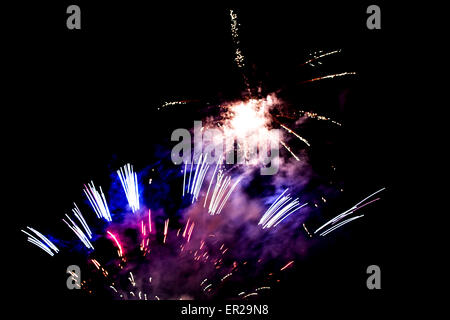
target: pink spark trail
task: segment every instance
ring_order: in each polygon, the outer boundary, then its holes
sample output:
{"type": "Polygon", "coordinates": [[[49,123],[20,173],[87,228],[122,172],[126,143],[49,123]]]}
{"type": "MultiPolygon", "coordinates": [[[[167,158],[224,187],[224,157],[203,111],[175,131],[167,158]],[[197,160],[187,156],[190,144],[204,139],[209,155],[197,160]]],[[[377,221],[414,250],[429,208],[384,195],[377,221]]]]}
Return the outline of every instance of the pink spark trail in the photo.
{"type": "Polygon", "coordinates": [[[123,252],[122,247],[116,236],[109,231],[106,232],[112,237],[112,238],[115,242],[118,248],[118,253],[119,257],[122,257],[123,256],[123,252]]]}

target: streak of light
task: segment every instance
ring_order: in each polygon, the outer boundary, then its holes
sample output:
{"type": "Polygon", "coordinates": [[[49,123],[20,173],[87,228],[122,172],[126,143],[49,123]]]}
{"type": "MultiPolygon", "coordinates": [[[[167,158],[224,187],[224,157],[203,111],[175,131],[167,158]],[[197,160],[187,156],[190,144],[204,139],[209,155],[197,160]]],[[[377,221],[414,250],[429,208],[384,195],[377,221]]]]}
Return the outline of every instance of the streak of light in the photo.
{"type": "Polygon", "coordinates": [[[189,242],[195,225],[195,223],[192,223],[192,224],[189,230],[188,235],[187,242],[189,242]]]}
{"type": "Polygon", "coordinates": [[[152,227],[151,216],[151,211],[149,208],[148,215],[148,219],[149,229],[149,233],[153,232],[152,231],[152,227]]]}
{"type": "Polygon", "coordinates": [[[303,142],[304,142],[309,148],[310,144],[306,139],[302,137],[292,130],[283,124],[280,124],[281,128],[282,127],[290,133],[297,137],[297,138],[303,142]]]}
{"type": "Polygon", "coordinates": [[[291,261],[289,262],[284,266],[279,270],[282,271],[292,266],[294,262],[295,261],[291,261]]]}
{"type": "Polygon", "coordinates": [[[100,192],[97,191],[95,187],[93,182],[91,180],[91,184],[88,184],[88,186],[84,185],[85,187],[84,192],[86,195],[88,199],[98,218],[103,218],[109,222],[113,221],[112,220],[108,206],[103,192],[100,186],[100,192]]]}
{"type": "Polygon", "coordinates": [[[231,177],[224,175],[220,169],[217,177],[216,182],[211,198],[208,210],[208,214],[212,215],[216,214],[216,215],[220,214],[220,213],[227,201],[233,191],[242,179],[242,177],[238,177],[234,183],[229,189],[228,188],[231,183],[231,177]],[[225,194],[227,189],[229,191],[225,194]]]}
{"type": "Polygon", "coordinates": [[[256,291],[266,290],[270,290],[272,288],[265,286],[267,287],[260,287],[255,290],[256,291]]]}
{"type": "Polygon", "coordinates": [[[324,236],[331,232],[348,223],[364,216],[365,215],[359,215],[345,220],[328,229],[320,234],[320,236],[324,236]]]}
{"type": "Polygon", "coordinates": [[[88,249],[90,249],[94,250],[94,248],[92,244],[89,240],[88,238],[75,222],[66,214],[66,218],[70,221],[70,223],[63,219],[62,220],[77,236],[83,243],[88,249]]]}
{"type": "Polygon", "coordinates": [[[128,279],[133,286],[134,288],[136,285],[136,283],[133,276],[132,272],[129,272],[130,276],[129,278],[128,276],[128,279]]]}
{"type": "Polygon", "coordinates": [[[364,207],[369,204],[379,200],[379,198],[377,198],[366,203],[364,201],[368,200],[373,197],[373,196],[386,189],[384,187],[371,194],[353,206],[349,209],[345,211],[333,218],[328,221],[318,228],[314,233],[314,234],[326,227],[330,225],[333,225],[343,219],[347,216],[364,207]]]}
{"type": "Polygon", "coordinates": [[[92,233],[82,214],[80,210],[74,202],[74,208],[71,210],[80,222],[88,235],[89,238],[92,239],[92,233]]]}
{"type": "Polygon", "coordinates": [[[281,139],[280,142],[287,151],[298,161],[300,161],[300,159],[291,151],[290,147],[288,147],[281,139]]]}
{"type": "Polygon", "coordinates": [[[332,119],[318,114],[313,112],[309,112],[301,110],[299,112],[303,113],[303,115],[309,118],[314,119],[320,120],[329,121],[337,125],[338,126],[342,126],[342,124],[332,119]]]}
{"type": "Polygon", "coordinates": [[[165,222],[164,229],[164,236],[163,243],[167,242],[166,241],[168,230],[169,220],[168,218],[165,222]]]}
{"type": "Polygon", "coordinates": [[[123,256],[123,252],[122,247],[118,239],[114,234],[109,231],[107,231],[107,235],[108,233],[112,238],[116,244],[116,245],[118,249],[118,253],[119,257],[122,257],[123,256]]]}
{"type": "Polygon", "coordinates": [[[306,231],[310,238],[311,237],[312,237],[311,233],[310,233],[305,224],[306,223],[303,223],[303,227],[305,231],[306,231]]]}
{"type": "Polygon", "coordinates": [[[302,64],[301,66],[308,64],[312,64],[310,63],[313,62],[321,58],[331,55],[341,52],[340,48],[339,50],[336,50],[329,52],[324,53],[317,56],[315,56],[302,64]]]}
{"type": "Polygon", "coordinates": [[[139,198],[138,184],[137,175],[133,170],[133,166],[127,163],[125,166],[116,171],[120,179],[121,183],[126,195],[129,205],[133,212],[133,213],[139,210],[140,207],[139,198]]]}
{"type": "Polygon", "coordinates": [[[33,235],[23,230],[20,230],[27,235],[28,235],[28,237],[27,241],[37,246],[46,252],[51,256],[54,256],[54,253],[58,253],[59,249],[46,237],[42,234],[36,230],[32,228],[27,226],[27,228],[35,234],[38,238],[37,238],[33,235]],[[37,239],[40,238],[41,240],[37,239]]]}
{"type": "Polygon", "coordinates": [[[222,163],[222,156],[221,154],[217,163],[211,179],[209,184],[205,198],[205,199],[204,203],[203,208],[204,206],[205,208],[208,197],[210,189],[216,173],[219,165],[220,164],[222,163]]]}
{"type": "Polygon", "coordinates": [[[290,215],[294,212],[298,210],[307,205],[307,203],[300,205],[299,198],[292,200],[290,194],[284,195],[288,190],[287,188],[272,204],[259,221],[258,225],[262,225],[263,229],[266,228],[275,227],[290,215]]]}

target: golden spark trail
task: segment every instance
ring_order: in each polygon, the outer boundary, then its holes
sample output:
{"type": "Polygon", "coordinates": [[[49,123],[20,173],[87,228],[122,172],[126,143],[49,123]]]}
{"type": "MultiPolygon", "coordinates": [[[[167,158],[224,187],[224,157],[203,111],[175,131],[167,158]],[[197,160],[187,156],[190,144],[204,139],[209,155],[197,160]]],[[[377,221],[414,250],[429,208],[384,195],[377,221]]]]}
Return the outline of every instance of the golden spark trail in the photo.
{"type": "Polygon", "coordinates": [[[290,133],[297,137],[299,139],[303,142],[308,146],[310,146],[310,143],[304,138],[299,135],[295,132],[284,125],[282,124],[279,125],[282,127],[290,133]]]}
{"type": "Polygon", "coordinates": [[[344,73],[340,73],[323,76],[300,82],[300,84],[302,84],[317,81],[327,79],[331,79],[336,77],[340,77],[348,75],[356,75],[356,72],[342,72],[344,73]]]}

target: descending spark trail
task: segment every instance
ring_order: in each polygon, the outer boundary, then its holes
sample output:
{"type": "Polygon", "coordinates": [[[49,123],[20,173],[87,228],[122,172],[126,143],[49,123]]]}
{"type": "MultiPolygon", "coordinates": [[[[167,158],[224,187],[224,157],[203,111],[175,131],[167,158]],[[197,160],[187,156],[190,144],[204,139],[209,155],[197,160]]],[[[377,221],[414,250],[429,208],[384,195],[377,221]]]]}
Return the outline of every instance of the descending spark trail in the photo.
{"type": "MultiPolygon", "coordinates": [[[[185,200],[182,207],[174,202],[170,204],[170,209],[157,201],[152,205],[156,227],[152,229],[152,213],[144,198],[140,199],[138,177],[131,164],[127,164],[116,171],[128,202],[128,208],[117,208],[116,197],[108,197],[115,217],[113,222],[106,198],[100,187],[98,192],[92,181],[83,189],[97,218],[111,222],[107,227],[110,231],[102,229],[113,242],[121,261],[117,268],[111,261],[103,261],[110,272],[117,272],[108,278],[108,273],[96,259],[91,259],[94,252],[88,252],[88,259],[96,268],[91,267],[95,274],[103,274],[108,294],[125,299],[147,299],[147,295],[156,299],[174,297],[181,292],[201,298],[212,298],[224,285],[247,284],[239,280],[250,273],[238,273],[247,266],[258,277],[257,270],[271,271],[264,282],[250,288],[240,288],[232,294],[242,299],[262,295],[270,288],[265,281],[276,281],[271,276],[293,266],[295,260],[275,265],[277,270],[266,270],[274,264],[264,265],[269,249],[273,259],[281,259],[272,252],[283,252],[283,257],[293,253],[290,244],[307,246],[308,239],[302,236],[301,243],[290,241],[299,239],[297,234],[303,229],[290,227],[288,222],[285,230],[262,233],[261,229],[273,228],[309,203],[300,204],[299,198],[294,199],[284,190],[263,214],[256,229],[253,218],[255,214],[260,215],[261,200],[258,192],[250,189],[255,185],[240,184],[244,177],[252,177],[254,168],[260,165],[251,159],[252,148],[266,142],[280,144],[299,162],[296,150],[290,148],[282,139],[289,137],[280,127],[309,147],[309,141],[290,128],[275,119],[285,108],[289,119],[298,120],[298,113],[283,107],[290,105],[290,101],[283,101],[274,93],[270,94],[264,93],[265,87],[251,88],[245,71],[246,63],[239,37],[240,26],[236,12],[230,9],[231,33],[234,48],[234,60],[243,77],[248,95],[234,100],[215,105],[219,113],[207,115],[208,127],[218,127],[225,139],[227,151],[219,157],[211,176],[208,154],[200,154],[197,160],[184,162],[182,196],[191,203],[187,209],[185,200]],[[238,166],[228,167],[223,158],[230,151],[236,152],[235,145],[241,148],[245,164],[253,167],[238,166]],[[156,231],[159,239],[162,233],[164,247],[159,241],[155,241],[155,248],[150,251],[149,244],[156,231]],[[177,237],[168,238],[169,215],[172,220],[171,227],[178,228],[177,237]],[[207,212],[211,215],[221,216],[200,221],[197,215],[207,212]],[[164,282],[167,277],[177,282],[176,288],[169,288],[164,282]],[[247,252],[250,231],[252,248],[257,248],[258,252],[247,252]],[[119,241],[122,234],[128,235],[129,228],[138,236],[125,237],[119,241]],[[164,221],[164,229],[159,231],[159,221],[164,221]],[[140,245],[140,251],[131,249],[133,245],[140,245]],[[252,94],[252,89],[258,89],[258,94],[252,94]],[[203,195],[202,204],[196,203],[203,195]],[[121,283],[126,283],[126,287],[120,288],[121,283]],[[179,224],[187,220],[185,227],[179,224]],[[235,206],[227,205],[229,200],[235,206]],[[136,285],[145,283],[145,287],[136,285]],[[133,287],[131,292],[129,282],[133,287]]],[[[94,241],[100,237],[93,234],[79,208],[75,205],[72,211],[77,220],[66,215],[63,221],[77,236],[88,249],[94,250],[94,241]]],[[[379,199],[369,200],[383,188],[321,226],[314,233],[323,236],[364,215],[347,218],[348,215],[379,199]]],[[[22,230],[28,237],[28,241],[52,256],[59,251],[52,242],[40,233],[28,227],[36,236],[22,230]]],[[[303,163],[289,162],[283,172],[289,172],[289,178],[282,175],[264,181],[260,187],[286,185],[286,179],[296,179],[297,170],[303,163]]],[[[353,72],[344,72],[315,78],[301,82],[305,83],[357,74],[353,72]]],[[[304,63],[310,65],[319,59],[341,52],[337,50],[325,53],[320,52],[304,63]]],[[[338,122],[312,112],[301,111],[305,117],[329,121],[341,127],[338,122]]],[[[160,109],[185,104],[186,101],[164,102],[160,109]]],[[[303,228],[309,236],[313,236],[303,222],[303,228]]],[[[171,193],[162,194],[171,202],[171,193]]],[[[169,190],[172,186],[173,180],[167,182],[169,190]]],[[[96,245],[97,249],[95,253],[100,255],[100,246],[96,245]]],[[[181,171],[177,171],[176,179],[180,178],[181,171]]],[[[152,177],[143,177],[152,183],[152,177]]],[[[302,187],[310,180],[301,182],[302,187]]],[[[154,197],[162,197],[159,192],[154,197]]]]}
{"type": "Polygon", "coordinates": [[[272,289],[269,287],[258,287],[260,288],[255,289],[255,291],[268,290],[272,289]]]}
{"type": "Polygon", "coordinates": [[[222,276],[221,281],[222,282],[226,279],[232,275],[232,273],[230,273],[226,274],[223,278],[222,276]]]}
{"type": "Polygon", "coordinates": [[[164,224],[164,236],[163,243],[166,243],[166,240],[168,232],[169,219],[167,219],[164,224]]]}
{"type": "Polygon", "coordinates": [[[130,273],[129,271],[130,277],[128,278],[130,282],[133,286],[134,288],[136,285],[136,281],[135,283],[134,277],[131,271],[130,273]]]}
{"type": "Polygon", "coordinates": [[[78,225],[66,214],[66,218],[70,221],[70,223],[63,219],[62,220],[78,237],[88,249],[90,249],[94,250],[94,248],[88,238],[78,225]]]}
{"type": "Polygon", "coordinates": [[[149,208],[148,213],[148,219],[149,233],[152,233],[152,228],[151,215],[151,211],[149,208]]]}
{"type": "Polygon", "coordinates": [[[242,179],[242,177],[238,177],[232,186],[228,190],[226,193],[227,188],[231,185],[231,177],[224,174],[222,170],[219,170],[217,177],[216,182],[211,198],[208,210],[208,213],[211,215],[219,214],[233,191],[242,179]]]}
{"type": "Polygon", "coordinates": [[[290,194],[284,195],[288,189],[286,189],[272,204],[259,221],[258,225],[262,225],[262,229],[273,227],[275,227],[290,215],[294,212],[307,205],[307,203],[300,205],[299,198],[292,200],[290,194]]]}
{"type": "Polygon", "coordinates": [[[338,126],[342,126],[342,124],[330,118],[326,117],[322,115],[316,114],[318,113],[303,111],[304,110],[299,110],[299,112],[303,113],[303,115],[309,118],[313,119],[329,121],[333,123],[338,126]]]}
{"type": "Polygon", "coordinates": [[[304,138],[299,135],[295,132],[284,125],[282,124],[279,125],[282,127],[290,133],[297,137],[299,139],[303,142],[309,147],[310,145],[310,143],[304,138]]]}
{"type": "Polygon", "coordinates": [[[72,210],[73,214],[75,215],[82,225],[90,240],[91,238],[92,240],[92,233],[81,212],[77,205],[74,202],[74,207],[72,210]]]}
{"type": "Polygon", "coordinates": [[[295,261],[290,261],[290,262],[285,265],[285,266],[280,269],[280,271],[282,271],[292,266],[294,262],[295,261]]]}
{"type": "Polygon", "coordinates": [[[186,237],[186,233],[188,229],[190,221],[190,219],[189,217],[185,227],[183,234],[182,235],[184,239],[186,237]]]}
{"type": "Polygon", "coordinates": [[[348,75],[356,75],[356,72],[343,72],[341,73],[333,74],[320,77],[318,77],[301,82],[299,83],[301,84],[327,79],[331,79],[333,78],[340,77],[348,75]]]}
{"type": "MultiPolygon", "coordinates": [[[[293,213],[308,204],[300,205],[298,198],[294,199],[287,193],[289,189],[285,189],[271,205],[259,222],[263,229],[276,226],[293,213]]],[[[225,175],[217,164],[217,175],[210,202],[215,214],[219,214],[233,190],[239,183],[243,176],[238,177],[232,185],[230,176],[225,175]]],[[[333,224],[330,228],[322,232],[321,237],[350,222],[360,218],[362,215],[343,220],[347,215],[377,200],[370,198],[385,189],[383,188],[370,195],[324,225],[333,224]]],[[[73,212],[82,225],[82,229],[66,214],[68,221],[63,220],[88,248],[94,249],[88,238],[92,237],[91,232],[78,207],[74,204],[73,212]]],[[[233,267],[225,273],[218,273],[213,277],[218,280],[209,280],[210,284],[205,284],[208,278],[202,281],[200,285],[202,293],[210,297],[219,289],[214,281],[233,281],[234,277],[230,277],[237,271],[237,264],[233,262],[233,267]]],[[[212,263],[216,270],[220,269],[223,263],[222,258],[212,256],[202,239],[198,250],[193,253],[189,251],[194,261],[205,263],[212,263]]],[[[126,294],[120,288],[116,289],[114,282],[108,282],[106,286],[117,294],[117,297],[123,298],[123,294],[129,298],[147,299],[147,293],[151,296],[151,292],[140,291],[136,284],[136,279],[132,272],[128,269],[129,280],[134,289],[126,294]]],[[[189,216],[182,235],[186,240],[185,244],[190,243],[195,224],[189,216]]],[[[49,240],[45,241],[42,235],[33,229],[29,228],[39,236],[44,242],[35,239],[31,241],[52,256],[49,240]]],[[[270,290],[269,286],[262,286],[247,294],[243,291],[237,295],[243,299],[258,295],[261,290],[270,290]]],[[[117,235],[107,230],[108,235],[114,242],[117,248],[119,257],[123,257],[123,249],[117,235]]],[[[108,279],[108,273],[96,259],[90,260],[106,279],[108,279]]],[[[146,236],[146,229],[145,218],[140,217],[137,221],[142,234],[146,236]]],[[[164,220],[163,243],[165,243],[168,235],[169,219],[164,220]]],[[[283,271],[293,266],[295,260],[291,260],[278,271],[283,271]]],[[[228,250],[222,242],[219,251],[222,255],[228,250]]],[[[148,210],[148,226],[151,231],[151,211],[148,210]]],[[[194,186],[199,179],[198,174],[193,181],[194,186]]],[[[196,170],[201,171],[201,164],[196,170]]],[[[304,223],[303,228],[309,233],[304,223]]],[[[204,274],[209,277],[214,275],[204,274]]],[[[33,236],[22,230],[31,237],[33,236]]],[[[246,260],[243,265],[247,264],[246,260]]]]}
{"type": "Polygon", "coordinates": [[[305,224],[304,222],[302,225],[304,229],[310,238],[311,237],[312,237],[311,233],[310,233],[305,224]]]}
{"type": "Polygon", "coordinates": [[[214,171],[208,187],[203,207],[205,207],[208,197],[211,186],[217,171],[219,164],[222,164],[222,156],[220,156],[218,161],[215,167],[215,169],[214,171]]]}
{"type": "Polygon", "coordinates": [[[95,259],[91,259],[90,261],[95,265],[98,270],[100,270],[100,263],[95,259]]]}
{"type": "Polygon", "coordinates": [[[293,153],[289,146],[288,146],[281,140],[280,139],[280,143],[294,158],[298,161],[300,161],[300,158],[293,153]]]}
{"type": "MultiPolygon", "coordinates": [[[[249,160],[253,147],[258,146],[262,141],[271,142],[278,142],[279,137],[276,131],[270,130],[272,119],[269,111],[279,102],[275,95],[269,95],[263,99],[252,99],[224,105],[222,107],[224,111],[222,116],[221,127],[226,140],[236,140],[241,144],[245,159],[249,160]]],[[[233,149],[232,144],[226,148],[233,149]]]]}
{"type": "Polygon", "coordinates": [[[341,52],[340,48],[339,50],[336,50],[321,54],[312,58],[305,62],[301,65],[299,66],[303,66],[307,64],[313,65],[311,63],[317,60],[327,56],[335,54],[341,52]]]}
{"type": "Polygon", "coordinates": [[[339,223],[333,227],[330,228],[320,234],[320,236],[324,236],[331,232],[348,223],[359,218],[363,217],[365,215],[359,215],[345,220],[339,223]]]}
{"type": "Polygon", "coordinates": [[[140,207],[139,196],[138,186],[137,175],[133,170],[133,166],[127,163],[124,167],[120,168],[117,172],[126,195],[129,205],[132,209],[133,213],[134,212],[138,211],[140,207]]]}
{"type": "MultiPolygon", "coordinates": [[[[365,203],[365,201],[373,197],[373,196],[386,189],[386,188],[383,187],[362,200],[353,206],[349,209],[345,211],[333,218],[328,221],[317,229],[314,233],[315,234],[319,231],[326,227],[330,225],[333,225],[345,218],[347,216],[362,208],[367,205],[376,201],[380,199],[378,198],[377,198],[371,201],[365,203]]],[[[339,226],[331,227],[334,229],[330,231],[330,232],[336,229],[335,227],[338,227],[344,224],[339,224],[339,226]]],[[[325,235],[327,234],[329,230],[325,231],[320,235],[325,235]]],[[[347,221],[349,222],[354,220],[356,219],[351,219],[353,220],[347,221]]],[[[357,218],[361,217],[363,216],[357,216],[359,217],[357,218]]]]}
{"type": "Polygon", "coordinates": [[[144,237],[146,234],[146,230],[143,219],[141,222],[141,232],[144,237]]]}
{"type": "Polygon", "coordinates": [[[221,170],[220,170],[217,176],[216,184],[215,185],[210,202],[208,213],[213,214],[215,213],[220,200],[222,195],[224,191],[228,186],[230,184],[231,178],[230,176],[225,176],[221,170]]]}
{"type": "Polygon", "coordinates": [[[235,47],[235,61],[237,65],[239,68],[243,68],[246,64],[244,62],[245,58],[242,54],[241,50],[239,47],[240,43],[239,36],[239,24],[237,20],[237,14],[233,11],[235,10],[230,10],[231,25],[231,29],[232,37],[235,47]]]}
{"type": "Polygon", "coordinates": [[[169,106],[178,105],[184,105],[188,102],[186,101],[171,101],[167,102],[168,101],[164,102],[161,106],[157,108],[159,110],[163,108],[165,108],[169,106]]]}
{"type": "Polygon", "coordinates": [[[245,56],[244,56],[240,46],[239,31],[239,27],[240,25],[238,21],[238,17],[235,11],[231,9],[229,12],[231,21],[231,33],[235,52],[234,53],[234,60],[238,68],[241,72],[247,92],[251,95],[250,83],[246,74],[243,70],[245,66],[245,56]]]}
{"type": "Polygon", "coordinates": [[[114,241],[115,242],[118,249],[118,256],[121,257],[123,256],[123,251],[122,246],[119,241],[117,237],[115,236],[117,235],[115,235],[109,231],[107,231],[107,234],[110,235],[110,236],[114,241]]]}
{"type": "MultiPolygon", "coordinates": [[[[224,175],[223,170],[219,170],[216,177],[217,170],[222,161],[222,156],[220,156],[208,186],[203,206],[205,208],[214,179],[216,178],[208,209],[208,213],[212,215],[219,214],[233,191],[242,179],[240,176],[231,186],[231,176],[224,175]]],[[[187,186],[187,193],[192,195],[192,204],[197,200],[205,178],[210,166],[207,162],[207,155],[201,154],[196,167],[194,170],[194,176],[191,184],[189,179],[187,186]]],[[[183,173],[183,195],[186,185],[186,172],[183,173]]],[[[185,170],[187,166],[185,162],[185,170]]]]}
{"type": "Polygon", "coordinates": [[[192,233],[195,225],[195,223],[192,223],[192,224],[188,232],[187,242],[189,242],[191,238],[192,233]]]}
{"type": "Polygon", "coordinates": [[[28,235],[28,237],[27,241],[37,246],[46,252],[51,256],[54,256],[54,253],[58,253],[59,249],[46,237],[36,230],[30,227],[26,227],[31,231],[34,232],[36,236],[40,238],[42,240],[40,240],[31,234],[23,230],[20,230],[27,235],[28,235]]]}
{"type": "Polygon", "coordinates": [[[100,186],[100,193],[97,191],[95,187],[93,182],[91,180],[91,184],[85,185],[85,187],[84,191],[88,199],[98,218],[103,218],[108,221],[111,222],[112,220],[108,206],[103,192],[100,186]]]}
{"type": "Polygon", "coordinates": [[[206,155],[201,154],[200,157],[199,161],[195,170],[195,172],[193,182],[190,189],[188,185],[188,191],[192,196],[192,203],[198,199],[199,193],[207,172],[210,166],[207,162],[207,155],[206,155]]]}
{"type": "Polygon", "coordinates": [[[183,191],[182,195],[184,198],[186,187],[186,176],[187,166],[187,162],[186,160],[183,172],[183,191]]]}

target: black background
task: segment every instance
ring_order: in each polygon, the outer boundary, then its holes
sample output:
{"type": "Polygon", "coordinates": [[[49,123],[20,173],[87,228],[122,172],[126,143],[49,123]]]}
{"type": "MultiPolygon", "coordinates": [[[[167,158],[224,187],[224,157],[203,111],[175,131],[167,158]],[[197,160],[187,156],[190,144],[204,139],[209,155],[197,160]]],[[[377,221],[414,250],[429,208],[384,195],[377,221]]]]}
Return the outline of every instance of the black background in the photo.
{"type": "MultiPolygon", "coordinates": [[[[186,126],[184,110],[177,115],[157,112],[156,107],[165,101],[191,99],[213,101],[239,98],[243,90],[241,75],[233,63],[233,46],[230,34],[228,7],[177,5],[158,6],[150,4],[110,1],[101,2],[75,1],[82,9],[82,30],[67,30],[65,9],[71,2],[16,4],[3,12],[8,25],[5,37],[5,102],[3,106],[3,158],[9,163],[5,168],[10,194],[6,200],[11,207],[5,212],[8,255],[4,259],[13,299],[26,303],[39,302],[51,305],[58,301],[71,304],[71,293],[64,292],[65,284],[53,279],[65,279],[65,273],[34,248],[27,245],[20,229],[27,225],[36,225],[48,231],[71,205],[87,180],[102,181],[117,164],[127,161],[143,166],[155,160],[153,142],[168,139],[173,127],[186,126]]],[[[368,2],[333,4],[319,2],[286,6],[255,4],[234,7],[239,15],[242,47],[249,62],[251,77],[265,83],[267,90],[309,78],[298,70],[298,65],[305,61],[305,51],[343,48],[343,54],[329,67],[333,72],[358,71],[356,80],[338,80],[337,90],[327,83],[332,93],[328,112],[340,113],[345,126],[342,149],[346,161],[342,163],[347,189],[373,191],[384,185],[389,191],[366,226],[359,225],[351,234],[338,237],[298,271],[311,277],[290,275],[272,303],[279,307],[282,301],[300,302],[316,311],[335,300],[345,300],[347,309],[352,300],[368,306],[385,306],[398,292],[399,251],[403,240],[394,230],[396,209],[395,198],[396,153],[399,147],[393,118],[399,111],[390,96],[395,85],[392,48],[401,41],[395,21],[395,10],[382,2],[382,30],[367,30],[366,23],[368,2]],[[370,292],[365,286],[365,268],[371,264],[381,265],[383,290],[370,292]],[[344,110],[339,110],[337,97],[346,89],[351,90],[344,110]]],[[[303,304],[284,305],[288,313],[303,304]]],[[[174,310],[166,304],[157,310],[174,310]]],[[[129,305],[119,304],[114,307],[127,309],[129,305]]],[[[319,84],[309,88],[314,92],[319,84]]],[[[304,97],[313,100],[313,95],[304,97]]]]}

